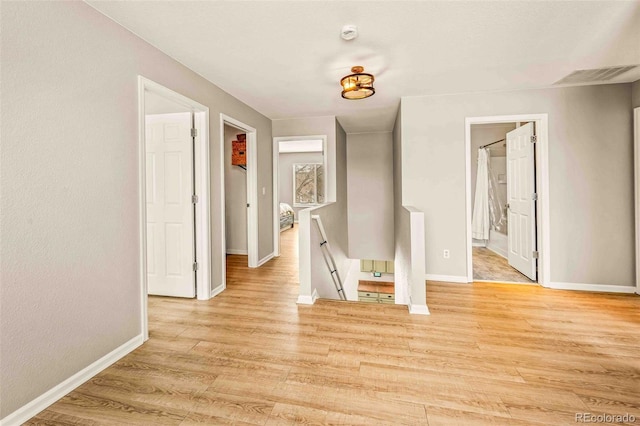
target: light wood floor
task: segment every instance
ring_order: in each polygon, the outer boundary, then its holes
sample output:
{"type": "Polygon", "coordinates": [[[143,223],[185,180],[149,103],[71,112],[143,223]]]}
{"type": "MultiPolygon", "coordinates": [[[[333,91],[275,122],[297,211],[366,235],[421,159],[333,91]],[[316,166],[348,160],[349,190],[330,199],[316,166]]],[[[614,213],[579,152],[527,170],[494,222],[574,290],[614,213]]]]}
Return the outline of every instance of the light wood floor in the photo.
{"type": "Polygon", "coordinates": [[[473,259],[473,276],[475,280],[486,280],[500,282],[533,283],[534,282],[514,268],[510,266],[507,260],[503,257],[484,247],[473,247],[472,251],[473,259]]]}
{"type": "MultiPolygon", "coordinates": [[[[360,425],[438,425],[447,424],[550,425],[575,424],[575,413],[633,414],[640,420],[640,296],[553,291],[533,286],[428,283],[427,297],[432,316],[410,316],[404,306],[321,300],[312,306],[296,306],[297,282],[294,256],[283,256],[256,270],[247,269],[245,256],[228,256],[228,290],[208,302],[156,297],[150,298],[150,341],[41,413],[27,424],[258,425],[331,424],[360,425]]],[[[288,241],[284,232],[282,250],[293,250],[294,241],[288,241]]]]}

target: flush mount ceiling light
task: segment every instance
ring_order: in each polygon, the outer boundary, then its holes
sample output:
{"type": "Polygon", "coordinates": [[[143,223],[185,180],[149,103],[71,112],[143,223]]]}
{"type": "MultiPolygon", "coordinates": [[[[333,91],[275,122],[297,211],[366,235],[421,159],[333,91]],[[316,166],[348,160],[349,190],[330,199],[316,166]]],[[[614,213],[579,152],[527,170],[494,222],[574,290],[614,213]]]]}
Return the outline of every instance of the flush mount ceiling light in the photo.
{"type": "Polygon", "coordinates": [[[373,85],[374,81],[374,77],[372,74],[364,73],[364,68],[361,66],[355,66],[351,68],[352,74],[346,76],[341,79],[340,83],[343,89],[341,95],[343,98],[351,100],[363,99],[371,96],[376,93],[373,85]]]}

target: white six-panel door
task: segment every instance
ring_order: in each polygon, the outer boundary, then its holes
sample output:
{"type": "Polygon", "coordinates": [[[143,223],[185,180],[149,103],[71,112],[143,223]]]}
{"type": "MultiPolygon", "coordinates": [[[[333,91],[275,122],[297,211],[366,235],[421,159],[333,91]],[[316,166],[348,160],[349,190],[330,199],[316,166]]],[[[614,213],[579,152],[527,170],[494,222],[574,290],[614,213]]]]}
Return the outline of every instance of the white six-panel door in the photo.
{"type": "Polygon", "coordinates": [[[529,123],[507,133],[507,164],[508,234],[508,261],[510,265],[535,282],[537,278],[536,267],[536,258],[532,255],[536,249],[536,218],[535,213],[536,203],[534,199],[535,187],[534,146],[530,139],[534,134],[534,123],[529,123]]]}
{"type": "Polygon", "coordinates": [[[192,114],[187,112],[146,116],[146,183],[147,229],[147,273],[149,294],[182,297],[195,297],[194,248],[194,223],[192,197],[193,191],[193,148],[191,134],[192,114]]]}

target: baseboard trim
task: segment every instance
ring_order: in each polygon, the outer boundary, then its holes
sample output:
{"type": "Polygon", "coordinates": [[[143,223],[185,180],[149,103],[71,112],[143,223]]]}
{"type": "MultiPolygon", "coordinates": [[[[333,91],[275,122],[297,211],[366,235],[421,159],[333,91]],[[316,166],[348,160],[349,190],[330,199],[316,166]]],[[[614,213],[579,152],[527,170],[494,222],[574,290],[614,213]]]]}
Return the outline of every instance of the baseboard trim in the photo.
{"type": "Polygon", "coordinates": [[[235,255],[248,255],[248,251],[245,249],[231,249],[227,248],[226,250],[226,254],[235,255]]]}
{"type": "Polygon", "coordinates": [[[635,293],[637,288],[634,286],[624,286],[616,285],[596,284],[572,283],[566,282],[550,282],[543,286],[550,289],[566,290],[573,290],[595,292],[622,293],[627,294],[631,294],[635,293]]]}
{"type": "Polygon", "coordinates": [[[317,299],[318,298],[318,294],[316,289],[314,289],[312,293],[312,295],[299,295],[299,296],[296,303],[299,304],[309,305],[313,305],[317,299]]]}
{"type": "Polygon", "coordinates": [[[504,252],[498,248],[493,246],[487,245],[486,248],[496,254],[506,259],[508,259],[508,253],[506,252],[504,252]]]}
{"type": "Polygon", "coordinates": [[[226,288],[226,284],[224,283],[223,283],[212,289],[210,294],[210,298],[212,298],[223,292],[226,288]]]}
{"type": "Polygon", "coordinates": [[[409,308],[409,312],[410,314],[419,315],[430,315],[430,312],[427,306],[428,305],[415,305],[411,304],[407,307],[409,308]]]}
{"type": "Polygon", "coordinates": [[[261,266],[270,260],[274,258],[274,254],[273,252],[271,253],[263,258],[264,259],[259,260],[258,265],[258,267],[261,266]]]}
{"type": "Polygon", "coordinates": [[[528,285],[539,286],[541,285],[537,282],[519,282],[513,281],[495,280],[490,280],[474,279],[474,282],[479,283],[501,284],[518,285],[528,285]]]}
{"type": "Polygon", "coordinates": [[[7,426],[20,425],[36,415],[76,388],[143,344],[144,340],[142,334],[140,334],[109,353],[62,382],[43,394],[7,416],[0,421],[0,426],[7,426]]]}
{"type": "Polygon", "coordinates": [[[464,283],[468,283],[468,280],[466,276],[439,275],[435,274],[426,274],[425,279],[429,281],[440,281],[447,282],[464,283]]]}

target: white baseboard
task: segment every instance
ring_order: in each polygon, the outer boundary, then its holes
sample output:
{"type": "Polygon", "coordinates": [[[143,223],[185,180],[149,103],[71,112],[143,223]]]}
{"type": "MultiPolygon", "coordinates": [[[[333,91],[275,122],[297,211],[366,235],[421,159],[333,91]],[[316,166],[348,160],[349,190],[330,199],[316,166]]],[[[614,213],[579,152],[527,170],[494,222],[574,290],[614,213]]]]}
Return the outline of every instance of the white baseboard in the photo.
{"type": "Polygon", "coordinates": [[[224,282],[213,289],[211,291],[210,297],[212,298],[223,292],[226,288],[226,284],[224,282]]]}
{"type": "Polygon", "coordinates": [[[506,259],[508,259],[508,253],[502,250],[501,248],[489,245],[487,245],[486,248],[496,254],[506,259]]]}
{"type": "Polygon", "coordinates": [[[410,304],[408,308],[409,308],[409,312],[410,314],[421,315],[430,315],[429,309],[428,309],[427,305],[418,305],[410,304]]]}
{"type": "Polygon", "coordinates": [[[273,252],[271,253],[263,258],[264,259],[259,260],[258,265],[258,267],[261,266],[273,258],[274,258],[274,254],[273,252]]]}
{"type": "Polygon", "coordinates": [[[481,283],[490,283],[503,284],[524,285],[529,285],[538,286],[541,285],[537,282],[518,282],[514,281],[496,280],[490,280],[474,279],[474,282],[481,283]]]}
{"type": "Polygon", "coordinates": [[[468,283],[468,280],[466,276],[441,275],[433,274],[426,274],[425,279],[429,281],[440,281],[447,282],[464,283],[468,283]]]}
{"type": "Polygon", "coordinates": [[[248,251],[245,249],[233,249],[227,248],[226,250],[226,254],[237,255],[248,255],[248,251]]]}
{"type": "Polygon", "coordinates": [[[20,425],[36,415],[73,390],[131,352],[142,344],[144,339],[142,334],[140,334],[109,353],[75,374],[17,410],[0,420],[0,426],[7,426],[20,425]]]}
{"type": "Polygon", "coordinates": [[[473,243],[472,241],[472,247],[487,247],[486,243],[482,242],[478,242],[474,241],[473,243]]]}
{"type": "Polygon", "coordinates": [[[636,290],[636,286],[623,286],[617,285],[595,284],[572,283],[564,282],[549,282],[543,287],[562,290],[572,290],[596,292],[603,292],[618,293],[633,294],[636,290]]]}
{"type": "Polygon", "coordinates": [[[314,304],[318,297],[318,294],[316,289],[314,289],[312,293],[313,294],[309,296],[307,295],[299,295],[298,299],[297,300],[297,304],[301,304],[312,305],[314,304]]]}

